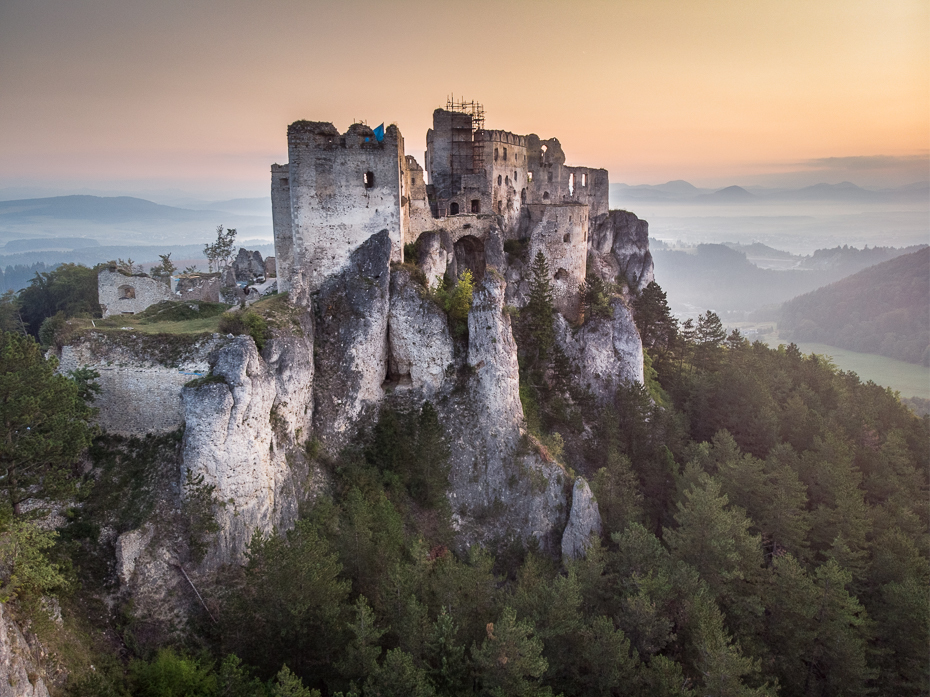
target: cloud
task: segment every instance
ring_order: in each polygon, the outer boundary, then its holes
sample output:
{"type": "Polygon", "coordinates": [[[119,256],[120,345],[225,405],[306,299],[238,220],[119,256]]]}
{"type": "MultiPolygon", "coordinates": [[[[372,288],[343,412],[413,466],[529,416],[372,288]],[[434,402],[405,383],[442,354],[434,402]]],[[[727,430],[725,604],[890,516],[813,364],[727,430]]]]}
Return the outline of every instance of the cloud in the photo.
{"type": "Polygon", "coordinates": [[[793,163],[797,166],[810,169],[831,170],[844,170],[855,172],[882,170],[909,170],[918,168],[923,168],[925,175],[930,167],[930,150],[920,154],[901,156],[880,155],[870,156],[858,156],[815,158],[793,163]]]}

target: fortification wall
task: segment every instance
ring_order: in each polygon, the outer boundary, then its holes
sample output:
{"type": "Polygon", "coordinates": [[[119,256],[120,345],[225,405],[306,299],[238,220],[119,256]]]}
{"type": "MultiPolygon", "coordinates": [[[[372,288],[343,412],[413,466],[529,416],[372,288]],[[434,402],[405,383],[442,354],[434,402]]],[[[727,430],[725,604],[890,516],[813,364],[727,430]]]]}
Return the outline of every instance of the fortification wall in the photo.
{"type": "Polygon", "coordinates": [[[537,252],[543,252],[552,275],[551,282],[555,307],[567,318],[574,319],[578,317],[580,306],[579,284],[584,280],[586,274],[588,206],[577,203],[561,204],[530,204],[526,206],[525,230],[530,238],[529,261],[535,259],[537,252]]]}
{"type": "Polygon", "coordinates": [[[128,276],[118,271],[105,269],[98,274],[98,290],[99,300],[104,318],[124,314],[131,315],[142,311],[152,305],[165,300],[176,300],[177,298],[168,285],[161,281],[147,276],[128,276]]]}
{"type": "Polygon", "coordinates": [[[330,123],[299,121],[288,127],[290,200],[293,237],[293,267],[285,284],[293,291],[317,291],[324,280],[344,269],[352,252],[373,235],[387,229],[392,245],[392,260],[401,261],[404,236],[404,218],[401,212],[401,179],[405,164],[402,137],[395,125],[389,126],[382,142],[377,142],[372,129],[356,123],[342,136],[330,123]]]}
{"type": "Polygon", "coordinates": [[[276,267],[279,293],[289,290],[289,284],[292,272],[293,258],[293,236],[289,178],[289,165],[273,164],[271,168],[271,195],[276,267]]]}
{"type": "Polygon", "coordinates": [[[184,425],[184,412],[181,394],[183,386],[200,374],[206,375],[210,372],[209,358],[223,345],[230,340],[219,334],[198,342],[172,359],[177,365],[165,365],[156,358],[161,348],[152,345],[161,341],[158,337],[137,335],[125,343],[108,337],[103,333],[92,333],[61,349],[59,372],[65,373],[83,367],[94,369],[101,375],[97,381],[101,389],[93,404],[98,410],[97,422],[103,430],[117,435],[141,437],[148,433],[162,433],[172,431],[184,425]]]}

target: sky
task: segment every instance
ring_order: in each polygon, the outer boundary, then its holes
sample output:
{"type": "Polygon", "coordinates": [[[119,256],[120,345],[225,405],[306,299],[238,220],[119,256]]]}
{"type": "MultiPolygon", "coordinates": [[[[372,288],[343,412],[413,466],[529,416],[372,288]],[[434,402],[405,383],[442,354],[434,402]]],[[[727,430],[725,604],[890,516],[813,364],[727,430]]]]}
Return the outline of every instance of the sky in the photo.
{"type": "Polygon", "coordinates": [[[794,186],[847,180],[868,187],[896,186],[930,179],[930,4],[925,0],[473,0],[262,0],[0,0],[0,188],[44,187],[50,190],[177,191],[212,198],[268,195],[271,162],[286,162],[286,125],[298,119],[332,121],[342,132],[354,121],[397,123],[408,149],[421,163],[432,112],[452,94],[483,103],[487,127],[560,139],[570,164],[607,167],[612,182],[639,184],[685,179],[699,186],[755,185],[794,186]]]}

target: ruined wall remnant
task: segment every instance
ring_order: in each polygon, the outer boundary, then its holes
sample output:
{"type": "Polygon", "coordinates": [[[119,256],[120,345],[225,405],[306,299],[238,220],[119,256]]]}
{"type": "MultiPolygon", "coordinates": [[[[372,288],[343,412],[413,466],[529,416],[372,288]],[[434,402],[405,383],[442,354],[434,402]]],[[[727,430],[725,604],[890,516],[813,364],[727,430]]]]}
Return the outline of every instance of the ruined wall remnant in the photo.
{"type": "Polygon", "coordinates": [[[276,271],[279,292],[285,292],[289,290],[293,263],[293,237],[289,177],[289,165],[273,164],[271,168],[271,192],[276,271]]]}
{"type": "Polygon", "coordinates": [[[99,300],[104,318],[120,314],[130,315],[138,313],[159,302],[177,299],[168,284],[145,275],[125,275],[112,266],[98,273],[98,290],[99,300]]]}
{"type": "Polygon", "coordinates": [[[200,375],[209,375],[211,359],[228,338],[216,335],[204,338],[169,358],[164,357],[161,337],[146,335],[109,337],[103,332],[89,333],[61,350],[59,372],[66,373],[81,368],[95,369],[100,375],[97,382],[101,389],[92,406],[98,409],[97,422],[105,432],[126,436],[143,436],[149,433],[162,433],[176,430],[184,424],[184,412],[181,396],[183,386],[200,375]]]}
{"type": "Polygon", "coordinates": [[[528,260],[532,263],[538,252],[542,252],[547,262],[551,276],[550,280],[555,308],[571,320],[577,320],[580,308],[579,284],[583,282],[586,274],[588,216],[588,207],[582,204],[562,204],[558,205],[530,204],[526,206],[525,231],[530,242],[528,260]]]}

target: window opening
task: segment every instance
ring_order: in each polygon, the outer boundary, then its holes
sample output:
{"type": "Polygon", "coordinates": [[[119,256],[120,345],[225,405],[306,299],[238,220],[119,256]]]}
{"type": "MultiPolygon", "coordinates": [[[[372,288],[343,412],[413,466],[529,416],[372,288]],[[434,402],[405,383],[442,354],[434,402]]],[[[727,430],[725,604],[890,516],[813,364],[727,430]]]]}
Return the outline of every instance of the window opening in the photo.
{"type": "Polygon", "coordinates": [[[544,192],[543,196],[543,200],[545,201],[549,201],[550,197],[548,190],[547,192],[544,192]]]}
{"type": "Polygon", "coordinates": [[[505,146],[503,149],[503,160],[506,161],[507,159],[507,149],[505,146]]]}
{"type": "Polygon", "coordinates": [[[581,178],[581,184],[582,188],[587,186],[587,175],[586,173],[582,173],[581,178]]]}
{"type": "Polygon", "coordinates": [[[476,214],[480,212],[480,199],[472,199],[471,202],[471,212],[476,214]]]}
{"type": "Polygon", "coordinates": [[[510,181],[509,176],[507,177],[505,177],[505,182],[508,186],[510,183],[510,181]]]}
{"type": "Polygon", "coordinates": [[[494,160],[497,161],[498,161],[499,157],[499,150],[500,149],[496,148],[494,150],[494,160]]]}
{"type": "Polygon", "coordinates": [[[528,182],[532,182],[533,180],[533,172],[531,171],[530,170],[527,174],[527,180],[528,182]]]}
{"type": "Polygon", "coordinates": [[[547,182],[551,183],[553,180],[553,174],[551,170],[550,169],[547,173],[547,182]]]}
{"type": "Polygon", "coordinates": [[[526,190],[524,187],[521,192],[521,203],[524,204],[526,203],[526,190]]]}
{"type": "Polygon", "coordinates": [[[573,195],[574,191],[575,176],[572,172],[569,177],[568,186],[570,195],[573,195]]]}
{"type": "Polygon", "coordinates": [[[363,182],[366,188],[372,188],[374,185],[374,176],[371,171],[367,171],[363,176],[363,182]]]}
{"type": "Polygon", "coordinates": [[[571,234],[567,233],[563,236],[563,242],[568,243],[570,242],[570,235],[571,234]]]}
{"type": "Polygon", "coordinates": [[[502,213],[502,202],[499,200],[497,203],[498,212],[499,214],[502,213]]]}
{"type": "Polygon", "coordinates": [[[136,297],[135,288],[129,285],[124,285],[119,287],[119,299],[135,299],[136,297]]]}
{"type": "Polygon", "coordinates": [[[450,205],[450,214],[455,215],[459,213],[459,204],[456,202],[452,202],[450,205]]]}
{"type": "Polygon", "coordinates": [[[500,175],[498,175],[497,182],[497,183],[499,187],[502,183],[502,176],[500,175]]]}

